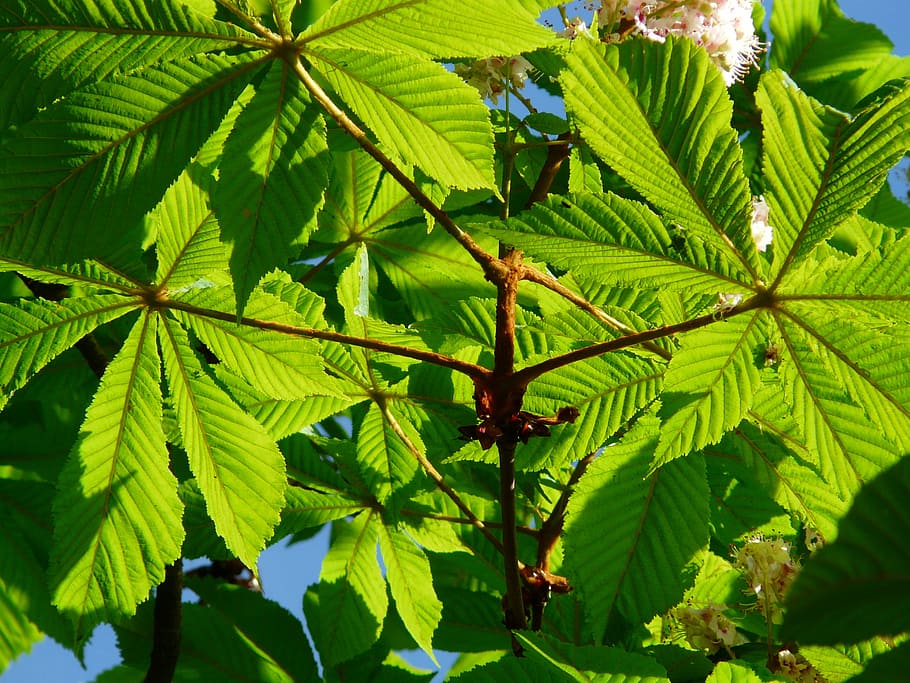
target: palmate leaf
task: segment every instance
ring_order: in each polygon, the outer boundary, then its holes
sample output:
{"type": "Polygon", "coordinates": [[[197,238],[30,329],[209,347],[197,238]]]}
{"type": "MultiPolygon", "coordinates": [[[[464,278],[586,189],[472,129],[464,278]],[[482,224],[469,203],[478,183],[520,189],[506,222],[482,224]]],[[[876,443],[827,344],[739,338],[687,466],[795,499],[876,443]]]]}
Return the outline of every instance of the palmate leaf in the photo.
{"type": "Polygon", "coordinates": [[[123,346],[109,365],[86,416],[80,436],[60,476],[58,494],[54,504],[55,526],[50,573],[55,605],[74,622],[77,637],[85,637],[96,623],[128,616],[164,576],[164,566],[179,557],[184,532],[181,524],[182,506],[177,495],[177,481],[170,471],[162,423],[162,403],[160,387],[160,364],[155,337],[157,315],[144,312],[136,322],[123,346]]]}
{"type": "Polygon", "coordinates": [[[13,394],[59,354],[69,348],[101,324],[114,320],[139,306],[140,302],[135,299],[113,294],[101,294],[77,298],[70,298],[54,303],[38,300],[21,300],[18,305],[0,304],[0,409],[4,406],[13,394]]]}
{"type": "Polygon", "coordinates": [[[595,637],[600,638],[608,624],[620,615],[635,623],[641,623],[677,603],[694,579],[702,552],[708,541],[708,486],[703,458],[697,454],[670,462],[651,475],[646,476],[659,437],[656,418],[644,416],[617,445],[610,446],[590,467],[570,499],[565,529],[565,571],[582,598],[588,621],[595,637]]]}
{"type": "Polygon", "coordinates": [[[255,419],[236,405],[205,373],[191,346],[188,335],[178,324],[165,318],[159,323],[159,335],[168,385],[182,437],[182,445],[188,456],[190,467],[205,498],[208,512],[219,535],[246,566],[255,568],[258,556],[279,520],[279,512],[283,505],[286,482],[284,459],[275,443],[255,419]]]}
{"type": "MultiPolygon", "coordinates": [[[[800,652],[829,683],[841,683],[856,675],[860,674],[873,657],[891,651],[893,646],[889,645],[884,638],[877,637],[854,645],[838,645],[830,646],[808,645],[800,645],[800,652]]],[[[895,674],[883,680],[899,680],[900,674],[895,674]]],[[[906,665],[900,672],[906,671],[906,665]]]]}
{"type": "Polygon", "coordinates": [[[0,111],[0,130],[29,119],[42,107],[84,85],[104,79],[115,73],[125,73],[162,60],[173,60],[195,53],[225,49],[238,40],[252,35],[235,26],[204,17],[180,3],[143,2],[139,0],[97,0],[92,2],[62,3],[45,0],[3,0],[0,4],[0,68],[4,75],[0,93],[4,106],[0,111]]]}
{"type": "Polygon", "coordinates": [[[378,639],[388,607],[386,587],[376,556],[378,523],[373,510],[359,515],[350,523],[337,523],[333,526],[334,536],[332,544],[324,560],[319,585],[308,591],[304,599],[304,612],[323,666],[331,668],[369,649],[378,639]]]}
{"type": "Polygon", "coordinates": [[[474,89],[441,65],[406,54],[373,53],[360,50],[333,50],[310,53],[306,55],[338,94],[376,135],[379,140],[407,163],[414,164],[431,177],[448,186],[462,189],[495,188],[492,158],[493,135],[488,112],[474,89]]]}
{"type": "Polygon", "coordinates": [[[751,197],[742,166],[742,152],[731,124],[732,106],[720,74],[703,50],[687,39],[675,40],[671,35],[664,45],[643,39],[628,40],[619,45],[599,46],[589,41],[575,41],[561,77],[568,111],[593,150],[669,219],[678,224],[695,239],[703,240],[724,256],[740,281],[751,284],[763,270],[751,234],[751,197]],[[667,83],[667,87],[653,88],[653,82],[667,83]]]}
{"type": "Polygon", "coordinates": [[[493,55],[512,55],[544,47],[554,42],[554,35],[535,22],[535,17],[520,2],[497,0],[475,0],[453,13],[451,3],[445,0],[343,0],[336,3],[300,36],[297,41],[309,49],[323,50],[328,49],[369,50],[377,53],[400,52],[431,58],[476,57],[481,58],[493,55]]]}
{"type": "Polygon", "coordinates": [[[220,223],[222,238],[230,247],[230,266],[238,303],[238,316],[242,313],[247,298],[262,276],[276,267],[282,267],[299,252],[315,225],[316,214],[322,203],[323,191],[328,181],[328,150],[325,138],[325,124],[319,109],[311,100],[299,80],[285,61],[276,59],[254,95],[237,118],[234,128],[224,145],[224,156],[219,168],[219,179],[213,194],[214,207],[220,223]]]}
{"type": "Polygon", "coordinates": [[[897,81],[884,87],[853,117],[823,106],[800,91],[784,73],[776,71],[763,75],[755,100],[762,111],[763,135],[763,166],[767,201],[774,230],[774,270],[780,280],[792,263],[809,255],[820,242],[828,238],[840,223],[860,208],[878,191],[888,172],[910,147],[910,127],[906,123],[910,110],[910,84],[897,81]]]}
{"type": "Polygon", "coordinates": [[[866,485],[857,495],[850,510],[841,522],[839,536],[833,543],[821,549],[806,563],[787,595],[783,637],[797,637],[801,643],[835,644],[858,642],[877,635],[893,635],[907,631],[910,626],[910,515],[906,502],[910,491],[910,458],[904,457],[895,465],[866,485]]]}
{"type": "MultiPolygon", "coordinates": [[[[192,330],[231,371],[247,380],[258,390],[273,398],[289,400],[315,395],[344,397],[344,385],[325,373],[319,353],[319,344],[311,340],[291,337],[222,319],[174,310],[174,315],[185,326],[192,330]]],[[[191,305],[233,316],[233,291],[226,287],[193,290],[179,295],[180,300],[191,305]]],[[[247,304],[246,315],[253,320],[280,320],[295,316],[294,311],[278,298],[262,292],[256,292],[247,304]]]]}
{"type": "Polygon", "coordinates": [[[286,492],[286,504],[282,512],[282,519],[274,537],[279,538],[289,534],[319,526],[329,522],[352,516],[370,507],[370,502],[341,492],[326,492],[300,486],[290,486],[286,492]]]}
{"type": "Polygon", "coordinates": [[[758,310],[680,336],[680,348],[674,355],[666,371],[659,414],[662,418],[660,441],[654,455],[653,467],[657,467],[675,458],[699,449],[708,444],[717,443],[724,434],[739,423],[751,406],[754,396],[760,385],[759,363],[764,362],[764,351],[768,342],[764,314],[758,310]]]}
{"type": "Polygon", "coordinates": [[[674,288],[715,294],[719,291],[743,291],[742,271],[731,266],[725,255],[697,240],[685,240],[680,232],[671,232],[659,217],[641,203],[610,194],[577,194],[564,197],[552,197],[504,223],[484,224],[481,229],[552,265],[569,270],[581,281],[622,286],[674,288]]]}
{"type": "Polygon", "coordinates": [[[410,634],[421,648],[438,665],[433,651],[432,638],[442,615],[442,605],[433,587],[433,578],[428,560],[424,552],[403,532],[380,524],[379,533],[380,546],[387,579],[396,610],[410,634]]]}
{"type": "Polygon", "coordinates": [[[158,263],[155,279],[156,284],[171,291],[191,286],[205,276],[226,270],[228,265],[225,247],[219,238],[219,226],[208,200],[213,182],[210,173],[194,163],[189,167],[167,191],[161,202],[150,216],[155,229],[158,263]]]}
{"type": "Polygon", "coordinates": [[[153,66],[86,87],[54,103],[16,131],[0,151],[0,163],[8,179],[0,189],[0,253],[33,263],[71,262],[86,257],[132,261],[140,251],[143,215],[155,206],[204,140],[214,130],[258,65],[252,57],[211,55],[153,66]]]}

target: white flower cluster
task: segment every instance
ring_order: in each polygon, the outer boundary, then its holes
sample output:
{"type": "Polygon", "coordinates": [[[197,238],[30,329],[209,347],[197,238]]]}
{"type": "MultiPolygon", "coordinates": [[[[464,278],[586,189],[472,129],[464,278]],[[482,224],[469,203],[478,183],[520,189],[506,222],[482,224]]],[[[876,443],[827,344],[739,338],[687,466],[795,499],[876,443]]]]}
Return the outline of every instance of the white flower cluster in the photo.
{"type": "Polygon", "coordinates": [[[455,65],[455,73],[480,92],[481,96],[489,99],[496,105],[499,95],[507,88],[507,83],[517,90],[523,88],[528,77],[528,73],[533,67],[527,60],[520,56],[506,57],[498,56],[476,61],[471,64],[460,63],[455,65]]]}
{"type": "Polygon", "coordinates": [[[744,546],[737,551],[735,565],[742,573],[750,590],[758,599],[758,608],[768,618],[773,618],[781,614],[784,597],[800,568],[797,562],[792,558],[790,545],[781,539],[765,540],[761,535],[748,540],[744,546]]]}
{"type": "MultiPolygon", "coordinates": [[[[614,42],[629,34],[643,36],[654,41],[664,41],[667,35],[686,36],[705,49],[721,71],[728,86],[744,77],[757,58],[763,46],[755,34],[752,18],[753,0],[602,0],[597,16],[597,24],[607,32],[605,39],[614,42]]],[[[566,37],[574,37],[576,32],[572,32],[566,37]]]]}
{"type": "Polygon", "coordinates": [[[732,621],[724,615],[725,606],[709,603],[704,607],[699,609],[689,606],[676,608],[673,612],[673,616],[678,620],[683,629],[686,640],[693,648],[706,650],[712,655],[722,648],[728,652],[732,647],[744,643],[745,639],[738,633],[732,621]]]}
{"type": "Polygon", "coordinates": [[[773,238],[773,227],[768,223],[770,210],[763,196],[753,197],[752,204],[752,214],[751,233],[757,249],[761,252],[765,252],[767,248],[771,243],[773,238]]]}

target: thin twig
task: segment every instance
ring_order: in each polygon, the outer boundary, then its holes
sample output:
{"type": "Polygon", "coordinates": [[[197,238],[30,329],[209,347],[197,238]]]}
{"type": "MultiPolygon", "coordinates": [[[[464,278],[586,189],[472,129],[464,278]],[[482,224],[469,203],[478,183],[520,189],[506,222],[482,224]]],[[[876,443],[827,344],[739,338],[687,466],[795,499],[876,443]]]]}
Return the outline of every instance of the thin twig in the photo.
{"type": "Polygon", "coordinates": [[[416,459],[420,465],[441,491],[446,494],[466,517],[469,523],[481,532],[500,554],[505,554],[502,543],[472,511],[469,507],[451,487],[445,480],[443,476],[414,444],[405,433],[385,402],[381,397],[376,397],[378,405],[389,425],[416,459]]]}
{"type": "MultiPolygon", "coordinates": [[[[526,265],[523,270],[522,278],[551,290],[613,329],[626,334],[634,334],[635,330],[609,315],[580,295],[574,292],[561,283],[555,278],[535,268],[526,265]]],[[[666,349],[652,342],[643,342],[642,347],[669,361],[672,357],[672,353],[666,349]]]]}
{"type": "Polygon", "coordinates": [[[596,451],[587,455],[578,462],[573,471],[560,496],[549,515],[540,528],[538,538],[538,550],[537,567],[549,572],[549,560],[555,546],[562,534],[568,502],[574,488],[596,456],[596,451]]]}
{"type": "Polygon", "coordinates": [[[679,323],[628,335],[604,342],[599,343],[550,358],[542,362],[522,369],[515,373],[512,378],[516,385],[526,387],[530,382],[546,373],[569,364],[596,357],[614,351],[675,334],[691,331],[767,305],[767,298],[762,295],[757,295],[748,301],[722,313],[712,313],[679,323]]]}
{"type": "MultiPolygon", "coordinates": [[[[371,339],[347,335],[327,330],[300,327],[271,321],[245,317],[240,318],[240,324],[259,329],[273,331],[296,337],[326,340],[406,357],[438,365],[464,374],[472,378],[486,377],[490,372],[483,367],[433,352],[401,346],[371,339]]],[[[237,322],[237,316],[233,313],[198,307],[160,295],[151,305],[156,307],[183,311],[191,314],[233,323],[237,322]]]]}
{"type": "Polygon", "coordinates": [[[313,97],[346,132],[402,186],[419,206],[430,214],[468,253],[481,267],[489,278],[498,270],[498,260],[478,245],[469,234],[463,231],[441,207],[434,203],[404,172],[369,139],[366,133],[341,110],[309,73],[303,65],[298,54],[291,64],[298,77],[313,97]]]}

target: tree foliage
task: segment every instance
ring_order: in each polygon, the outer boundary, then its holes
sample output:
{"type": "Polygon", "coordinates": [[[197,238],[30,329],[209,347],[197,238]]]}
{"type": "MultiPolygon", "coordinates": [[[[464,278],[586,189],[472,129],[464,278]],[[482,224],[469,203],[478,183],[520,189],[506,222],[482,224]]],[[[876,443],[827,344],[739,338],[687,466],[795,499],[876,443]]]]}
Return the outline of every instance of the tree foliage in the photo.
{"type": "Polygon", "coordinates": [[[124,664],[97,680],[310,680],[320,673],[328,680],[427,680],[398,654],[401,650],[457,651],[453,680],[632,681],[885,680],[906,668],[908,588],[907,454],[910,440],[910,213],[886,180],[910,147],[910,68],[876,28],[846,19],[833,0],[774,2],[772,46],[756,69],[730,87],[706,51],[689,39],[589,32],[562,38],[536,19],[549,3],[530,0],[412,1],[0,0],[0,432],[0,670],[45,634],[78,653],[99,623],[115,624],[124,664]],[[307,538],[329,524],[332,544],[302,604],[315,652],[297,619],[258,591],[257,555],[268,545],[307,538]],[[524,90],[518,54],[527,56],[550,111],[524,90]],[[468,74],[481,70],[505,108],[489,109],[468,74]],[[774,235],[767,250],[754,230],[762,202],[774,235]],[[201,557],[212,564],[184,573],[181,559],[201,557]],[[183,582],[202,602],[180,602],[183,582]]]}

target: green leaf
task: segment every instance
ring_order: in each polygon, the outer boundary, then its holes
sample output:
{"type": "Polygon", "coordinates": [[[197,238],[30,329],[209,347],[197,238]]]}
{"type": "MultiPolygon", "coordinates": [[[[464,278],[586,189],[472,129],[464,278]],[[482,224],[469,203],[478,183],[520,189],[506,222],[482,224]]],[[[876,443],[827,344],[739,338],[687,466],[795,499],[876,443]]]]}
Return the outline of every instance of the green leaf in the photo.
{"type": "Polygon", "coordinates": [[[386,569],[386,576],[397,611],[408,631],[417,643],[438,666],[433,650],[432,639],[442,614],[442,605],[433,588],[433,578],[429,563],[423,551],[404,533],[381,524],[379,531],[379,538],[383,561],[386,569]]]}
{"type": "Polygon", "coordinates": [[[53,303],[42,300],[21,300],[18,305],[0,304],[0,409],[6,404],[14,392],[22,387],[40,370],[61,353],[69,348],[101,324],[112,321],[139,306],[138,300],[117,295],[96,295],[67,299],[53,303]]]}
{"type": "Polygon", "coordinates": [[[587,41],[574,41],[561,80],[566,96],[566,107],[592,149],[645,197],[694,238],[705,241],[727,260],[729,270],[738,274],[740,282],[752,283],[763,270],[751,234],[751,195],[742,167],[742,153],[730,122],[733,110],[719,71],[703,50],[690,41],[671,37],[663,44],[643,39],[602,47],[587,41]],[[654,82],[666,83],[666,87],[654,88],[654,82]]]}
{"type": "Polygon", "coordinates": [[[431,58],[475,57],[480,58],[496,55],[511,55],[544,47],[554,42],[554,34],[536,23],[534,15],[524,9],[520,3],[500,0],[475,0],[453,13],[451,4],[446,0],[342,0],[334,5],[303,33],[299,40],[306,48],[320,50],[328,49],[369,50],[375,53],[401,52],[431,58]]]}
{"type": "Polygon", "coordinates": [[[767,343],[763,314],[759,311],[753,311],[680,336],[680,350],[674,354],[666,372],[659,414],[662,418],[661,434],[652,467],[657,467],[673,459],[719,441],[724,434],[739,423],[751,406],[753,398],[760,385],[759,362],[763,362],[764,353],[767,343]]]}
{"type": "Polygon", "coordinates": [[[185,303],[224,314],[216,318],[175,310],[172,314],[199,337],[214,354],[233,372],[249,381],[254,387],[272,398],[290,400],[314,395],[343,397],[340,384],[324,372],[317,342],[299,337],[295,338],[258,328],[251,321],[267,321],[296,316],[289,306],[277,298],[266,293],[255,293],[247,304],[246,315],[250,318],[240,325],[233,321],[232,293],[227,287],[193,290],[179,295],[179,300],[185,303]]]}
{"type": "Polygon", "coordinates": [[[525,655],[531,663],[552,667],[562,672],[570,680],[586,683],[593,680],[611,683],[641,682],[668,683],[666,673],[657,662],[640,654],[627,652],[619,648],[583,646],[579,646],[557,641],[540,633],[519,632],[514,635],[525,648],[525,655]]]}
{"type": "Polygon", "coordinates": [[[219,535],[246,566],[255,568],[258,556],[279,520],[279,511],[283,507],[286,482],[284,459],[274,442],[256,420],[238,407],[205,373],[191,346],[187,333],[174,322],[165,318],[159,324],[159,335],[170,394],[191,469],[205,498],[207,510],[219,535]]]}
{"type": "Polygon", "coordinates": [[[878,76],[876,87],[888,79],[884,64],[889,60],[894,46],[880,28],[871,24],[855,21],[844,16],[835,0],[811,0],[787,5],[782,11],[772,11],[770,28],[774,38],[774,47],[770,53],[770,66],[787,72],[811,95],[835,107],[848,110],[864,95],[862,84],[865,75],[878,76]]]}
{"type": "Polygon", "coordinates": [[[342,411],[352,403],[352,399],[332,396],[311,396],[303,399],[289,400],[274,399],[262,392],[258,391],[243,379],[227,370],[222,363],[213,367],[218,382],[230,393],[231,397],[259,423],[263,426],[273,439],[278,440],[298,432],[342,411]]]}
{"type": "Polygon", "coordinates": [[[177,481],[168,468],[168,454],[161,422],[160,362],[155,340],[157,315],[145,313],[138,319],[120,351],[110,363],[88,411],[78,441],[61,474],[54,507],[55,527],[50,574],[55,606],[72,619],[78,637],[86,637],[94,625],[103,620],[114,620],[133,614],[137,604],[146,599],[151,588],[164,579],[164,566],[179,557],[183,534],[181,522],[182,505],[177,495],[177,481]]]}
{"type": "Polygon", "coordinates": [[[86,87],[54,103],[20,128],[0,151],[0,163],[8,179],[0,192],[0,253],[35,263],[71,262],[86,257],[132,262],[141,250],[143,215],[157,204],[168,186],[175,180],[203,141],[216,127],[258,64],[248,58],[213,55],[164,63],[86,87]]]}
{"type": "Polygon", "coordinates": [[[580,281],[623,286],[684,289],[688,291],[715,294],[719,291],[744,291],[740,270],[732,267],[724,255],[697,239],[686,239],[685,233],[665,226],[661,219],[643,204],[611,194],[575,194],[565,197],[553,196],[504,223],[484,224],[481,229],[547,263],[572,272],[580,281]]]}
{"type": "Polygon", "coordinates": [[[851,679],[851,683],[889,683],[900,679],[907,671],[910,666],[910,643],[904,642],[888,652],[874,658],[862,673],[851,679]]]}
{"type": "MultiPolygon", "coordinates": [[[[280,607],[268,607],[264,610],[268,616],[264,626],[249,625],[249,601],[231,592],[231,596],[246,605],[235,607],[234,618],[229,620],[219,609],[197,604],[182,604],[180,654],[173,679],[173,683],[191,683],[201,681],[222,681],[226,683],[248,683],[253,680],[267,683],[295,683],[301,680],[315,680],[312,676],[297,678],[288,671],[310,671],[305,661],[309,646],[288,634],[276,631],[263,643],[260,629],[272,625],[272,620],[289,627],[294,620],[280,607]],[[298,652],[289,652],[293,648],[298,652]]],[[[115,628],[124,663],[142,672],[149,668],[150,654],[149,644],[153,639],[154,629],[153,604],[148,604],[141,607],[135,618],[117,624],[115,628]]],[[[268,602],[259,596],[250,593],[250,598],[268,602]]]]}
{"type": "Polygon", "coordinates": [[[850,510],[842,521],[837,540],[821,549],[805,564],[787,595],[787,608],[783,632],[785,638],[797,638],[802,643],[855,643],[877,635],[893,635],[910,630],[910,515],[906,503],[910,490],[910,458],[905,457],[868,484],[858,493],[850,510]]]}
{"type": "Polygon", "coordinates": [[[532,440],[516,452],[518,467],[523,470],[534,470],[566,464],[598,449],[632,417],[655,398],[662,384],[663,368],[649,361],[619,352],[564,366],[537,379],[530,385],[525,400],[525,408],[534,414],[553,415],[563,406],[575,406],[581,413],[574,423],[551,427],[552,437],[532,440]]]}
{"type": "Polygon", "coordinates": [[[391,406],[384,407],[374,402],[370,407],[357,434],[357,461],[361,476],[379,502],[384,505],[391,502],[392,511],[397,511],[407,498],[406,493],[418,473],[419,466],[416,458],[394,429],[393,421],[404,431],[413,446],[423,453],[425,448],[419,435],[403,414],[392,414],[391,406]]]}
{"type": "Polygon", "coordinates": [[[633,622],[643,622],[679,602],[685,589],[693,581],[708,539],[708,488],[703,457],[696,455],[672,461],[647,477],[650,461],[658,440],[658,426],[654,418],[646,416],[617,444],[609,447],[590,467],[570,499],[565,528],[565,571],[581,597],[594,636],[600,638],[608,624],[620,614],[633,622]],[[590,520],[611,520],[608,524],[594,523],[590,520]]]}
{"type": "Polygon", "coordinates": [[[493,137],[487,109],[478,97],[477,92],[441,65],[404,54],[373,53],[360,50],[322,50],[309,56],[329,84],[376,135],[380,142],[389,147],[408,164],[414,164],[431,177],[448,186],[461,189],[480,188],[495,188],[492,160],[493,137]]]}
{"type": "Polygon", "coordinates": [[[860,208],[879,190],[889,171],[903,156],[910,145],[910,125],[905,124],[910,112],[910,88],[904,83],[893,83],[883,88],[853,117],[823,106],[802,93],[783,72],[770,72],[762,77],[755,99],[762,112],[763,134],[763,169],[765,173],[765,196],[770,208],[769,221],[774,229],[774,269],[782,278],[791,263],[807,256],[846,218],[860,208]]]}
{"type": "Polygon", "coordinates": [[[0,5],[0,70],[5,74],[0,89],[0,100],[9,105],[0,110],[0,130],[25,121],[41,108],[85,85],[106,79],[117,73],[126,73],[165,59],[174,60],[195,53],[227,49],[238,38],[251,35],[235,26],[202,17],[184,5],[111,0],[86,3],[61,3],[48,0],[4,0],[0,5]]]}
{"type": "Polygon", "coordinates": [[[800,652],[829,683],[841,683],[862,672],[864,667],[868,665],[874,656],[891,651],[892,647],[887,644],[884,639],[876,637],[870,640],[853,645],[820,646],[816,645],[800,645],[800,652]]]}
{"type": "Polygon", "coordinates": [[[373,518],[375,513],[371,511],[357,516],[352,523],[336,523],[333,527],[335,534],[332,544],[324,560],[319,584],[306,595],[304,603],[304,611],[323,666],[331,668],[369,649],[378,639],[388,606],[385,582],[376,558],[377,523],[373,518]]]}
{"type": "Polygon", "coordinates": [[[323,192],[328,182],[327,148],[324,119],[289,65],[284,60],[276,60],[237,119],[234,128],[224,145],[224,157],[219,169],[219,179],[213,195],[214,208],[221,226],[222,240],[229,245],[231,270],[238,302],[238,315],[242,314],[246,300],[262,276],[276,267],[281,267],[298,254],[315,225],[315,219],[323,200],[323,192]]]}
{"type": "Polygon", "coordinates": [[[352,516],[369,507],[368,502],[352,496],[341,493],[313,490],[309,487],[289,486],[286,495],[286,505],[282,512],[282,520],[275,537],[280,537],[288,534],[323,525],[328,522],[352,516]]]}
{"type": "Polygon", "coordinates": [[[258,654],[263,655],[269,663],[282,671],[287,678],[293,681],[311,681],[317,678],[316,664],[300,621],[285,609],[262,595],[241,587],[210,579],[187,581],[187,587],[196,593],[205,604],[241,635],[258,654]]]}
{"type": "Polygon", "coordinates": [[[195,164],[189,167],[167,191],[161,202],[151,214],[151,219],[155,227],[158,264],[155,279],[156,284],[169,290],[177,290],[192,286],[208,275],[226,270],[228,265],[225,247],[219,239],[219,225],[209,204],[209,195],[213,182],[208,172],[195,164]]]}
{"type": "Polygon", "coordinates": [[[847,324],[836,317],[826,320],[832,313],[823,302],[792,302],[787,310],[775,315],[785,354],[779,369],[786,389],[784,395],[801,430],[808,448],[822,475],[841,497],[848,499],[862,483],[896,461],[902,449],[888,438],[906,429],[908,424],[908,408],[887,390],[896,380],[894,363],[887,363],[880,374],[886,378],[884,383],[866,375],[860,357],[879,348],[867,346],[868,332],[851,336],[835,329],[837,324],[847,324]],[[876,418],[886,414],[897,420],[894,425],[884,425],[876,418]]]}
{"type": "Polygon", "coordinates": [[[716,666],[713,673],[707,678],[705,683],[762,683],[765,679],[749,667],[748,663],[740,661],[733,662],[719,662],[716,666]]]}

